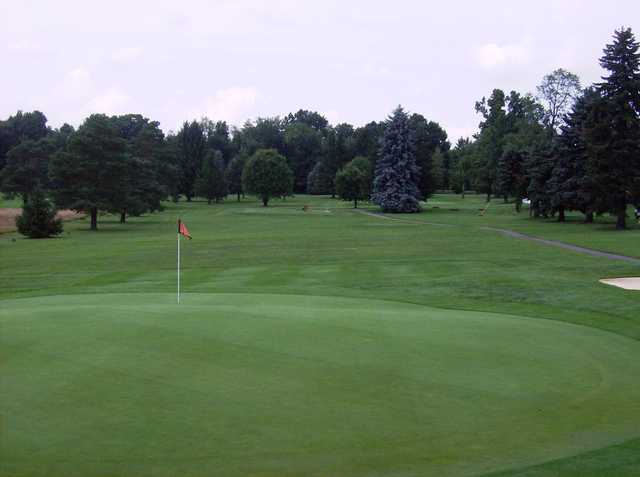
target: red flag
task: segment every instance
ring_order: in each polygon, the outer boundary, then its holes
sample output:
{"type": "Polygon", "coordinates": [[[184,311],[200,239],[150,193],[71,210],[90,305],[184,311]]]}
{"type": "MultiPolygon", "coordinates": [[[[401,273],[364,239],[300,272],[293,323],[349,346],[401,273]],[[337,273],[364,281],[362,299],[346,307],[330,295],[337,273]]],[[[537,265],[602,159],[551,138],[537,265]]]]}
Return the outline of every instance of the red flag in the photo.
{"type": "Polygon", "coordinates": [[[182,220],[178,220],[178,233],[189,239],[193,239],[192,238],[186,226],[180,221],[182,220]]]}

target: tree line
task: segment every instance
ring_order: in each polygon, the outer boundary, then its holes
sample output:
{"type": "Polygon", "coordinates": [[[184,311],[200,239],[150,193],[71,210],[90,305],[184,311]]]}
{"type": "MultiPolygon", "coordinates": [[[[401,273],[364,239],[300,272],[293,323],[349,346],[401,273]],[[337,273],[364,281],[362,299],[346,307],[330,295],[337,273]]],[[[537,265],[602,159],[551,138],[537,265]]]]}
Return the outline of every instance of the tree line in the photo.
{"type": "MultiPolygon", "coordinates": [[[[207,118],[185,122],[178,132],[165,135],[157,122],[137,114],[114,116],[95,114],[87,118],[77,130],[66,123],[58,129],[48,128],[46,116],[38,111],[17,114],[0,123],[0,191],[9,196],[20,196],[26,205],[33,194],[42,191],[52,198],[56,206],[86,212],[90,217],[91,229],[97,229],[99,212],[118,214],[122,223],[128,217],[161,210],[163,201],[203,197],[210,203],[220,201],[232,194],[239,199],[245,192],[258,196],[266,206],[270,198],[302,193],[337,195],[336,174],[357,158],[354,164],[367,164],[366,170],[374,170],[380,141],[386,122],[372,122],[357,128],[344,122],[333,127],[320,113],[304,110],[282,117],[260,118],[245,123],[241,128],[230,128],[225,121],[214,122],[207,118]]],[[[450,147],[446,133],[440,125],[416,113],[409,118],[416,133],[416,157],[425,173],[420,176],[419,186],[425,199],[440,186],[437,174],[432,174],[433,160],[439,151],[448,151],[450,147]]]]}
{"type": "Polygon", "coordinates": [[[461,193],[470,188],[487,194],[487,201],[494,195],[513,200],[518,212],[525,198],[530,201],[529,213],[535,217],[554,217],[563,222],[567,211],[578,211],[584,214],[586,222],[592,222],[595,215],[609,213],[616,217],[616,228],[626,228],[626,212],[629,204],[640,207],[640,61],[639,46],[630,28],[622,28],[614,33],[613,41],[604,48],[600,63],[606,73],[601,82],[582,89],[578,76],[560,68],[546,76],[538,88],[538,97],[513,91],[507,94],[496,88],[489,97],[477,102],[475,108],[482,117],[478,134],[471,139],[460,139],[450,153],[450,160],[453,164],[452,187],[461,193]]]}
{"type": "Polygon", "coordinates": [[[355,202],[369,199],[388,212],[414,212],[439,188],[463,194],[470,190],[513,201],[518,212],[527,198],[531,216],[565,218],[565,211],[581,211],[590,222],[595,214],[614,213],[618,228],[625,228],[627,205],[640,203],[640,54],[632,30],[623,28],[614,33],[613,42],[605,47],[600,63],[607,73],[602,82],[583,89],[577,76],[561,68],[544,77],[535,95],[497,89],[474,105],[481,118],[478,133],[471,138],[460,138],[452,149],[443,127],[419,114],[408,114],[399,106],[387,120],[354,127],[346,122],[333,126],[318,112],[302,110],[281,117],[259,118],[238,128],[206,118],[185,122],[178,132],[163,133],[157,122],[136,114],[113,116],[93,114],[76,130],[67,124],[52,130],[42,112],[19,112],[0,123],[0,192],[21,196],[26,205],[34,194],[42,204],[42,191],[59,207],[83,211],[91,217],[91,228],[96,230],[99,212],[118,214],[122,223],[128,216],[161,210],[163,200],[202,197],[209,202],[224,200],[231,193],[239,200],[245,192],[258,196],[266,206],[271,198],[298,193],[327,194],[355,202]]]}

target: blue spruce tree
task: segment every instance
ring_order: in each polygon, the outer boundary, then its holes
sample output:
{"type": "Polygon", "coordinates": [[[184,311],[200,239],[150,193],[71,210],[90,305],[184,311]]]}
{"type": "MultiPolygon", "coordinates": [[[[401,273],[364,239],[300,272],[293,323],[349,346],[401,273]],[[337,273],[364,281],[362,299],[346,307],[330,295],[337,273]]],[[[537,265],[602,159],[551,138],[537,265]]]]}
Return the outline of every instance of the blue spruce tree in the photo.
{"type": "Polygon", "coordinates": [[[381,142],[378,160],[376,164],[373,188],[372,201],[382,208],[384,212],[401,213],[411,213],[420,211],[419,199],[420,193],[417,185],[419,178],[419,169],[416,164],[414,139],[408,116],[399,105],[390,117],[381,142]]]}

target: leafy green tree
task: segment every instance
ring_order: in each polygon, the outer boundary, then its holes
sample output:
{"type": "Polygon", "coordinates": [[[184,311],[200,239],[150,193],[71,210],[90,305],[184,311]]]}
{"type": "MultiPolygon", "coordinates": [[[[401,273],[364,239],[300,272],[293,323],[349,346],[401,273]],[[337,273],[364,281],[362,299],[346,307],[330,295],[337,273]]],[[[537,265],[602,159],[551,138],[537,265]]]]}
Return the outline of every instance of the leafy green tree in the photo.
{"type": "Polygon", "coordinates": [[[207,146],[208,150],[219,151],[221,152],[225,167],[227,166],[237,152],[235,146],[231,140],[230,131],[229,127],[225,121],[214,122],[205,117],[201,122],[207,139],[207,146]]]}
{"type": "Polygon", "coordinates": [[[285,129],[292,124],[303,124],[310,127],[316,131],[321,132],[325,131],[330,126],[326,118],[317,112],[299,109],[295,114],[290,113],[283,119],[283,125],[285,129]]]}
{"type": "Polygon", "coordinates": [[[469,189],[471,185],[473,177],[474,153],[474,144],[467,138],[460,138],[457,143],[451,154],[451,175],[450,184],[455,192],[461,194],[464,200],[465,195],[465,191],[469,189]]]}
{"type": "Polygon", "coordinates": [[[178,154],[178,163],[181,187],[180,192],[185,195],[189,202],[195,193],[194,189],[197,176],[201,169],[203,159],[207,151],[207,141],[204,130],[201,124],[195,120],[191,122],[185,122],[177,136],[178,154]]]}
{"type": "Polygon", "coordinates": [[[36,188],[47,189],[49,185],[48,172],[48,166],[50,158],[55,151],[55,143],[47,138],[36,141],[28,139],[21,142],[16,146],[9,150],[5,167],[0,172],[0,191],[8,195],[20,195],[25,203],[31,194],[36,188]]]}
{"type": "Polygon", "coordinates": [[[288,161],[290,167],[294,175],[294,192],[299,193],[304,193],[306,189],[308,175],[315,164],[320,158],[322,153],[322,134],[310,126],[302,122],[294,122],[287,126],[284,133],[285,155],[288,161]]]}
{"type": "Polygon", "coordinates": [[[137,114],[128,114],[109,118],[125,143],[127,152],[124,169],[120,184],[120,192],[113,205],[114,209],[109,211],[120,215],[120,222],[125,224],[127,215],[138,216],[147,212],[151,212],[162,209],[161,201],[168,197],[169,185],[169,173],[175,181],[175,171],[170,166],[167,156],[167,151],[163,132],[159,127],[159,123],[137,114]]]}
{"type": "Polygon", "coordinates": [[[237,195],[237,201],[239,202],[242,194],[244,193],[242,185],[242,175],[247,159],[243,154],[236,155],[228,165],[225,171],[225,179],[229,192],[237,195]]]}
{"type": "Polygon", "coordinates": [[[224,176],[224,160],[221,151],[209,151],[203,161],[201,171],[196,181],[195,190],[198,196],[205,197],[210,205],[213,199],[218,202],[226,197],[227,193],[227,188],[224,176]]]}
{"type": "Polygon", "coordinates": [[[0,170],[4,167],[8,151],[19,144],[21,141],[28,140],[38,141],[46,136],[50,133],[50,129],[46,126],[47,120],[44,114],[39,111],[27,112],[18,111],[15,115],[11,116],[6,121],[0,121],[0,170]]]}
{"type": "Polygon", "coordinates": [[[335,183],[336,193],[341,199],[354,202],[354,208],[357,208],[358,201],[367,200],[370,196],[372,176],[370,162],[366,157],[358,156],[348,163],[340,170],[336,173],[335,183]]]}
{"type": "Polygon", "coordinates": [[[277,150],[279,154],[285,155],[284,129],[283,122],[279,117],[273,117],[269,118],[258,118],[253,122],[247,121],[234,137],[237,149],[248,156],[253,155],[258,149],[273,149],[277,150]]]}
{"type": "Polygon", "coordinates": [[[590,110],[584,129],[588,159],[587,170],[595,189],[594,203],[596,212],[614,214],[617,218],[616,229],[625,229],[627,204],[640,202],[640,62],[639,45],[630,29],[623,29],[614,32],[614,42],[606,46],[600,64],[609,73],[598,86],[602,97],[600,101],[595,101],[590,110]]]}
{"type": "Polygon", "coordinates": [[[476,111],[482,115],[483,119],[479,125],[480,131],[477,141],[477,146],[475,158],[476,182],[480,191],[486,192],[488,202],[496,187],[496,183],[498,162],[503,153],[504,139],[508,131],[505,107],[506,99],[504,92],[499,89],[494,89],[489,99],[482,98],[475,106],[476,111]]]}
{"type": "Polygon", "coordinates": [[[415,160],[415,146],[408,116],[399,105],[390,117],[384,134],[376,167],[373,188],[372,200],[386,212],[403,213],[420,211],[419,199],[420,193],[417,185],[420,176],[420,172],[415,160]]]}
{"type": "Polygon", "coordinates": [[[381,139],[384,133],[385,126],[384,122],[377,122],[373,121],[361,127],[357,128],[354,132],[354,148],[353,153],[357,156],[362,156],[368,158],[374,170],[377,159],[381,139]]]}
{"type": "Polygon", "coordinates": [[[95,114],[85,120],[76,133],[71,137],[65,150],[55,155],[50,161],[50,177],[53,184],[53,195],[57,207],[89,212],[91,219],[91,230],[97,230],[97,221],[98,211],[113,211],[118,207],[119,197],[123,191],[122,178],[126,175],[127,159],[126,142],[120,137],[119,132],[107,116],[95,114]]]}
{"type": "Polygon", "coordinates": [[[545,76],[537,89],[540,100],[544,103],[545,107],[544,121],[546,126],[552,131],[556,131],[562,124],[562,120],[569,111],[575,101],[581,95],[581,89],[580,80],[578,76],[564,69],[560,68],[545,76]]]}
{"type": "Polygon", "coordinates": [[[253,154],[248,161],[243,171],[243,175],[242,180],[243,188],[246,192],[257,196],[261,199],[263,206],[267,206],[270,199],[274,197],[285,197],[292,193],[293,181],[293,174],[288,166],[285,158],[274,149],[260,149],[253,154]]]}
{"type": "Polygon", "coordinates": [[[322,161],[324,170],[329,174],[332,180],[331,185],[331,194],[335,197],[335,190],[333,180],[337,171],[354,157],[354,128],[349,124],[345,123],[341,123],[327,130],[323,143],[322,161]]]}
{"type": "Polygon", "coordinates": [[[421,196],[426,199],[430,197],[440,187],[444,185],[446,173],[446,163],[445,156],[450,148],[446,133],[439,124],[433,121],[427,121],[421,114],[412,114],[409,119],[410,125],[414,133],[415,151],[416,163],[420,170],[420,176],[418,184],[421,196]],[[433,161],[435,153],[439,150],[442,155],[440,159],[439,169],[435,169],[433,161]]]}
{"type": "Polygon", "coordinates": [[[63,232],[62,221],[56,217],[56,212],[55,208],[47,198],[44,192],[40,189],[34,189],[25,203],[21,215],[17,218],[16,223],[19,233],[30,238],[46,238],[58,235],[63,232]]]}
{"type": "Polygon", "coordinates": [[[506,201],[508,197],[514,197],[516,211],[520,212],[523,199],[527,196],[528,185],[530,180],[527,167],[536,156],[532,154],[533,150],[543,146],[551,140],[546,132],[543,123],[544,111],[542,106],[530,95],[523,96],[512,90],[507,100],[507,112],[505,120],[507,126],[505,135],[503,139],[503,151],[498,161],[496,169],[496,184],[495,191],[503,195],[506,201]]]}

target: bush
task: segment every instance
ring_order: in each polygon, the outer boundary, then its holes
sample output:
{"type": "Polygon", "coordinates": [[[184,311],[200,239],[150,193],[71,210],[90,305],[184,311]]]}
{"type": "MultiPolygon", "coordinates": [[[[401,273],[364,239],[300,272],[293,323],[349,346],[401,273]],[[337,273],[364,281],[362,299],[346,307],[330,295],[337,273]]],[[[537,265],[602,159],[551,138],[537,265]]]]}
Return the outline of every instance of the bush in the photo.
{"type": "Polygon", "coordinates": [[[30,238],[46,238],[60,234],[63,229],[61,220],[56,218],[56,210],[41,190],[36,190],[30,196],[28,200],[25,204],[21,215],[17,218],[16,223],[19,233],[30,238]]]}

